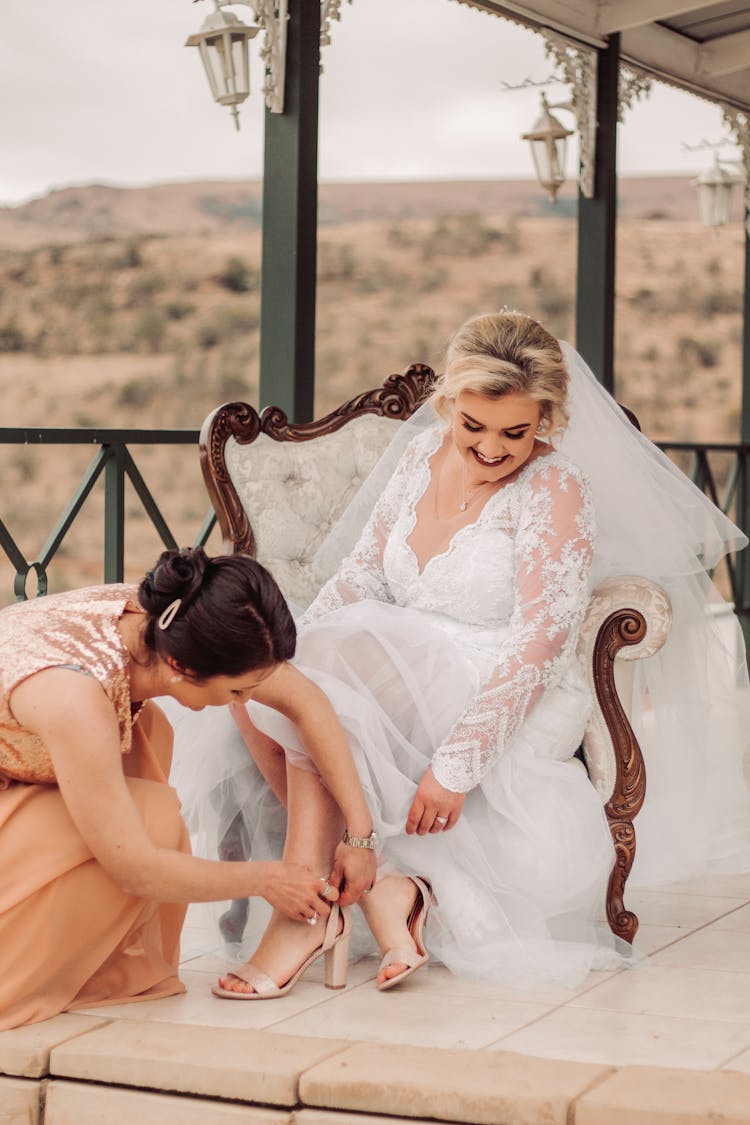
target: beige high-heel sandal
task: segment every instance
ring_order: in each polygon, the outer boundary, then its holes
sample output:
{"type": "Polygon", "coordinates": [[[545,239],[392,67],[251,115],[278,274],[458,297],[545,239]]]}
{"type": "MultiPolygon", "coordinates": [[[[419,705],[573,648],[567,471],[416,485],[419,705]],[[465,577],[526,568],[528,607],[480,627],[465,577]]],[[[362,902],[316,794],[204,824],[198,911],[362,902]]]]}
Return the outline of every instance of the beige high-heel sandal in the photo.
{"type": "Polygon", "coordinates": [[[425,924],[431,907],[435,901],[430,885],[418,877],[410,876],[417,888],[417,895],[407,921],[407,926],[417,948],[417,952],[396,947],[388,950],[381,960],[378,973],[391,964],[402,963],[407,966],[403,971],[388,979],[377,983],[378,990],[385,991],[400,983],[428,962],[429,954],[424,945],[423,937],[425,924]]]}
{"type": "Polygon", "coordinates": [[[343,989],[346,984],[351,927],[351,913],[347,907],[340,908],[338,903],[333,903],[328,917],[322,943],[305,961],[283,986],[277,986],[273,980],[251,963],[241,967],[231,968],[227,974],[252,985],[254,991],[250,993],[233,991],[217,985],[212,988],[212,993],[220,998],[238,1000],[256,1000],[276,998],[287,995],[315,961],[324,956],[325,986],[332,989],[343,989]],[[343,920],[343,928],[338,932],[339,919],[343,920]]]}

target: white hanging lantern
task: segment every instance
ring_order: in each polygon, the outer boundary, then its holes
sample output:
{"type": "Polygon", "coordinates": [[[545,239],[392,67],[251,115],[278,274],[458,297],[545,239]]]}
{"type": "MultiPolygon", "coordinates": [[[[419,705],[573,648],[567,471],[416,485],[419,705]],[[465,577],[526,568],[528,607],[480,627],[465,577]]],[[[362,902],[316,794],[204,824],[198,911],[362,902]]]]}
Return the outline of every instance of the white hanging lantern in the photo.
{"type": "Polygon", "coordinates": [[[731,202],[734,185],[741,181],[740,177],[726,166],[721,164],[717,153],[714,153],[714,160],[712,165],[692,182],[697,189],[701,221],[715,232],[718,227],[726,224],[729,220],[731,212],[731,202]]]}
{"type": "Polygon", "coordinates": [[[217,9],[206,18],[199,31],[188,38],[185,45],[198,47],[214,100],[219,104],[229,106],[238,130],[240,126],[237,107],[245,101],[250,92],[248,43],[258,34],[259,28],[255,26],[248,26],[232,13],[217,9]]]}
{"type": "MultiPolygon", "coordinates": [[[[537,177],[542,187],[550,194],[552,201],[556,201],[557,194],[565,179],[567,141],[574,131],[566,129],[558,119],[552,114],[544,93],[542,93],[542,109],[539,117],[529,132],[523,134],[522,139],[530,142],[533,159],[537,177]]],[[[568,108],[561,106],[554,106],[551,108],[568,108]]]]}

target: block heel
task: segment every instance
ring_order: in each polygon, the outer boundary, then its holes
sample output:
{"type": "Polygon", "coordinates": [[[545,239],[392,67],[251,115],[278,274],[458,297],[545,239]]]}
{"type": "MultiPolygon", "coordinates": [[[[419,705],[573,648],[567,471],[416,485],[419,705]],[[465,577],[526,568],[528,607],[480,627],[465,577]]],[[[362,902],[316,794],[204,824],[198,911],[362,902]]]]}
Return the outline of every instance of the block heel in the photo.
{"type": "Polygon", "coordinates": [[[345,908],[340,912],[344,923],[342,931],[338,934],[332,946],[326,950],[324,962],[324,976],[325,986],[330,989],[341,989],[346,986],[351,932],[351,916],[349,910],[345,908]]]}
{"type": "Polygon", "coordinates": [[[331,907],[321,945],[314,951],[283,986],[277,986],[273,980],[251,963],[238,967],[232,967],[227,974],[253,986],[254,992],[239,992],[217,986],[212,987],[213,994],[224,999],[251,1001],[277,998],[288,994],[312,964],[323,955],[325,970],[325,983],[327,987],[337,989],[345,987],[348,967],[348,956],[351,932],[351,915],[348,908],[341,908],[335,902],[331,907]],[[343,924],[339,931],[339,923],[343,924]]]}

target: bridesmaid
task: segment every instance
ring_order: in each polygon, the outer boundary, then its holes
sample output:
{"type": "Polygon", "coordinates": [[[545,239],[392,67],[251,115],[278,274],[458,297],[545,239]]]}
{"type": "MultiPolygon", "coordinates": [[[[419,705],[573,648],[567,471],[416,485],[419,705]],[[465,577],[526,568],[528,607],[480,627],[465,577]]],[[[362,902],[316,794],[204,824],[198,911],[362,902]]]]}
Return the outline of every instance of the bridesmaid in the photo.
{"type": "MultiPolygon", "coordinates": [[[[322,693],[286,662],[295,652],[295,625],[278,587],[263,567],[246,557],[209,558],[200,550],[166,551],[139,586],[110,585],[69,592],[12,605],[0,612],[0,942],[4,957],[0,981],[0,1030],[31,1023],[77,1008],[162,997],[185,991],[178,977],[179,940],[187,903],[260,895],[290,920],[312,924],[326,917],[314,956],[336,952],[336,964],[344,963],[349,930],[326,874],[293,862],[220,862],[193,857],[175,791],[168,786],[173,731],[152,698],[168,694],[192,710],[257,698],[292,720],[323,770],[352,833],[370,833],[372,822],[340,727],[322,693]]],[[[341,846],[342,908],[374,881],[373,857],[341,846]]]]}

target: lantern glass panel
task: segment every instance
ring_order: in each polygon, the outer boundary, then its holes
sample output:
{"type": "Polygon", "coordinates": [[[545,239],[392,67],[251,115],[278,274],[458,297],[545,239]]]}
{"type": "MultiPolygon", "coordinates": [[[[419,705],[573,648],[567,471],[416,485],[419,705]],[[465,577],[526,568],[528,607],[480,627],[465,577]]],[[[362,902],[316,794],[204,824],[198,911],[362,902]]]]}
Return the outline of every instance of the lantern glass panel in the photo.
{"type": "Polygon", "coordinates": [[[214,98],[221,104],[228,105],[237,104],[245,100],[249,91],[249,72],[247,42],[245,36],[225,30],[217,34],[206,38],[205,49],[201,51],[214,98]]]}
{"type": "Polygon", "coordinates": [[[211,91],[212,97],[217,101],[223,91],[223,83],[221,77],[221,69],[219,69],[219,82],[217,82],[217,76],[214,69],[214,58],[215,52],[210,46],[209,42],[204,38],[198,45],[201,58],[211,91]]]}
{"type": "Polygon", "coordinates": [[[724,225],[729,221],[731,204],[732,190],[732,183],[724,183],[719,185],[715,194],[714,210],[716,225],[724,225]]]}
{"type": "Polygon", "coordinates": [[[227,57],[225,37],[223,33],[206,38],[206,54],[208,61],[206,67],[211,87],[216,101],[222,101],[230,89],[229,82],[231,59],[227,57]]]}
{"type": "Polygon", "coordinates": [[[566,147],[566,137],[555,138],[549,137],[535,139],[531,143],[532,155],[538,179],[543,186],[556,185],[561,185],[565,180],[566,147]]]}
{"type": "Polygon", "coordinates": [[[249,69],[249,58],[247,38],[242,34],[232,34],[231,39],[231,47],[232,69],[234,77],[234,90],[239,99],[244,100],[250,92],[249,69]]]}
{"type": "Polygon", "coordinates": [[[699,207],[702,221],[706,226],[713,227],[724,225],[728,222],[730,211],[732,185],[727,183],[703,183],[698,186],[699,207]]]}

